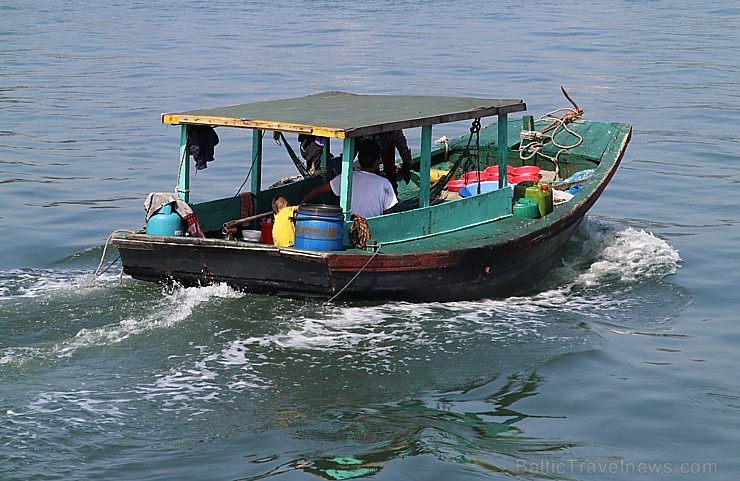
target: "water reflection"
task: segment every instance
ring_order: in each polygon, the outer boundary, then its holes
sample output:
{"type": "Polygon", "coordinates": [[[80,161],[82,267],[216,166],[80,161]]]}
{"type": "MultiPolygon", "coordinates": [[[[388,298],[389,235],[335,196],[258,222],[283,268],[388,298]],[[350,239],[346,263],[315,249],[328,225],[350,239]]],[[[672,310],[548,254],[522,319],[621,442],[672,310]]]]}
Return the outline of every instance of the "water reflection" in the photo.
{"type": "Polygon", "coordinates": [[[515,475],[519,464],[533,453],[560,452],[574,445],[560,440],[530,438],[516,424],[526,419],[542,417],[525,413],[515,406],[522,400],[536,395],[543,378],[533,371],[514,375],[502,381],[495,379],[479,385],[470,385],[461,390],[361,410],[328,410],[320,414],[322,419],[309,429],[304,429],[296,434],[305,444],[314,445],[328,443],[333,446],[318,453],[309,453],[281,464],[266,472],[248,479],[267,479],[296,469],[329,480],[355,479],[372,476],[389,466],[396,460],[425,456],[430,456],[443,463],[467,464],[472,469],[492,473],[515,475]],[[487,394],[482,398],[478,398],[482,392],[487,394]]]}

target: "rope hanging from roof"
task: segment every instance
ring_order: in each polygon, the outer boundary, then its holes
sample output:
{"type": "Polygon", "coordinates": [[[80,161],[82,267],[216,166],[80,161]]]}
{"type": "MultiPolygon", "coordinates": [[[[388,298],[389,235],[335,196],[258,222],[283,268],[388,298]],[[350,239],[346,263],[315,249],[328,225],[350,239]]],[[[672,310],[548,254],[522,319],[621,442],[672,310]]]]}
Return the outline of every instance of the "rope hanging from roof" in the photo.
{"type": "Polygon", "coordinates": [[[275,141],[278,145],[284,145],[285,148],[298,171],[303,178],[307,178],[312,175],[303,164],[300,158],[299,159],[295,152],[287,141],[282,132],[277,131],[273,133],[273,137],[275,141]]]}
{"type": "MultiPolygon", "coordinates": [[[[474,168],[480,162],[479,157],[480,150],[479,135],[481,128],[480,117],[473,120],[470,129],[470,134],[465,148],[453,165],[448,171],[446,175],[442,177],[433,184],[430,189],[430,203],[435,199],[437,199],[446,186],[447,182],[452,178],[460,167],[465,171],[472,166],[474,168]],[[471,145],[474,135],[476,139],[475,150],[475,154],[471,155],[471,145]],[[477,160],[474,162],[473,157],[477,160]]],[[[402,211],[418,207],[419,201],[419,194],[404,201],[399,203],[399,210],[402,211]]],[[[446,151],[445,152],[445,160],[447,160],[449,152],[445,138],[446,151]]]]}

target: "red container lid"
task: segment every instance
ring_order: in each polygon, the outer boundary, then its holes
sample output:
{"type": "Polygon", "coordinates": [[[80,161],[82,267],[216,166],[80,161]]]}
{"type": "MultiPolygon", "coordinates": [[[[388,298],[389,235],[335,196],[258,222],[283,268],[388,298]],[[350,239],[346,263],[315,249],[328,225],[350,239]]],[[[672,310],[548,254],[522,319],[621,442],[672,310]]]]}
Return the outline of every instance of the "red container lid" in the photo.
{"type": "Polygon", "coordinates": [[[447,182],[446,186],[448,191],[451,192],[458,192],[461,188],[465,186],[465,181],[461,179],[457,179],[459,180],[451,180],[447,182]]]}
{"type": "Polygon", "coordinates": [[[521,175],[514,175],[514,183],[517,183],[525,181],[531,181],[535,182],[539,181],[539,174],[523,174],[521,175]]]}
{"type": "Polygon", "coordinates": [[[530,174],[539,175],[541,168],[536,166],[521,166],[513,169],[514,176],[515,175],[525,175],[530,174]]]}
{"type": "Polygon", "coordinates": [[[461,176],[461,179],[468,183],[473,182],[481,181],[485,181],[488,175],[485,171],[472,171],[466,173],[461,176]]]}

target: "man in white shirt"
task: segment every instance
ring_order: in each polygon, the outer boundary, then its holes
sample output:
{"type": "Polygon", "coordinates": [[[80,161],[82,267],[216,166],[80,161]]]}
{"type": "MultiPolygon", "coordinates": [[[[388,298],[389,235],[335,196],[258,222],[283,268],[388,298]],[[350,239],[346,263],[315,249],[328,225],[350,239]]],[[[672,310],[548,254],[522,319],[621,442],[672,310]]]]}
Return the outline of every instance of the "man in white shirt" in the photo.
{"type": "MultiPolygon", "coordinates": [[[[365,218],[373,217],[392,212],[392,209],[398,202],[392,186],[388,179],[379,175],[379,167],[382,155],[380,147],[375,141],[365,140],[357,144],[358,159],[361,171],[353,171],[351,212],[365,218]]],[[[338,175],[328,183],[320,185],[304,197],[302,203],[309,203],[315,199],[319,198],[330,191],[338,196],[340,192],[340,176],[338,175]]]]}

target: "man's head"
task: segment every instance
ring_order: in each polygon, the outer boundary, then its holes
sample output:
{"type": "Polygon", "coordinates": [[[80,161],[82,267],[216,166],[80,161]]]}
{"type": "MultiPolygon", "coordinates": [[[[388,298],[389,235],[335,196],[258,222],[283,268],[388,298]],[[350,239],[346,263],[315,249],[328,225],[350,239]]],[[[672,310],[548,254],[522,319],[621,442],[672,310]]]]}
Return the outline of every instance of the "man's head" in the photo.
{"type": "Polygon", "coordinates": [[[375,141],[369,140],[360,141],[357,146],[358,160],[360,165],[363,170],[371,169],[375,167],[380,160],[382,154],[380,146],[375,141]]]}
{"type": "Polygon", "coordinates": [[[289,202],[287,198],[282,195],[278,195],[273,198],[272,204],[273,212],[277,214],[285,207],[289,206],[289,202]]]}

